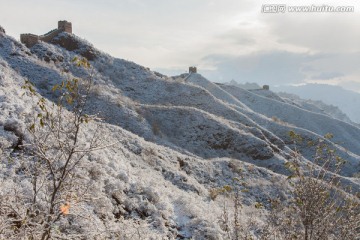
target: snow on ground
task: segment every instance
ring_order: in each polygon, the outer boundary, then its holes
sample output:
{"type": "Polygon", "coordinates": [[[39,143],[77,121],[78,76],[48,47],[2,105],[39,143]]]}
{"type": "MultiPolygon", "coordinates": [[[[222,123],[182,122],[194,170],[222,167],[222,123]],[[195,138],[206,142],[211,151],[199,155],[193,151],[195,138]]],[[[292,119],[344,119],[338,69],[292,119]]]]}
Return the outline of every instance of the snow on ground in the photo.
{"type": "MultiPolygon", "coordinates": [[[[199,74],[184,75],[174,78],[166,77],[134,63],[112,57],[97,50],[86,42],[72,35],[63,33],[55,41],[63,47],[41,42],[29,49],[12,38],[0,33],[0,146],[3,154],[10,155],[20,132],[26,136],[27,115],[33,113],[35,101],[24,93],[21,87],[27,79],[33,82],[38,93],[45,97],[50,107],[55,97],[51,89],[53,85],[69,78],[87,78],[93,75],[94,84],[86,111],[99,114],[104,120],[101,136],[113,146],[96,152],[84,160],[83,167],[80,171],[84,178],[92,181],[91,195],[96,197],[96,201],[85,203],[84,210],[92,220],[83,224],[89,228],[95,227],[101,231],[118,231],[127,236],[136,236],[140,239],[183,239],[192,237],[196,239],[221,239],[225,237],[218,220],[221,216],[225,199],[220,196],[214,200],[210,196],[210,192],[226,185],[232,185],[234,177],[243,179],[248,190],[241,193],[245,211],[260,214],[255,208],[255,203],[260,202],[266,206],[269,197],[287,198],[289,186],[286,181],[288,172],[284,165],[290,158],[293,146],[288,136],[289,130],[295,130],[311,141],[329,132],[334,134],[334,142],[327,142],[337,148],[339,154],[349,161],[340,177],[355,189],[359,189],[360,185],[358,178],[351,177],[360,170],[360,128],[292,103],[267,90],[249,91],[231,86],[213,84],[199,74]],[[91,56],[93,69],[79,69],[70,61],[78,55],[91,56]],[[67,43],[72,43],[71,52],[67,43]]],[[[16,170],[20,166],[2,161],[0,167],[1,186],[16,186],[26,191],[27,184],[20,181],[16,170]]],[[[303,162],[309,161],[312,154],[309,148],[300,145],[306,158],[303,162]]],[[[90,123],[87,131],[92,132],[93,127],[90,123]]],[[[83,141],[88,141],[85,135],[83,141]]]]}
{"type": "Polygon", "coordinates": [[[360,102],[360,95],[358,92],[345,89],[339,86],[324,84],[317,84],[307,84],[300,86],[281,86],[274,88],[274,91],[279,92],[283,92],[295,94],[299,96],[304,99],[318,100],[330,105],[330,104],[338,107],[354,122],[358,124],[360,123],[360,109],[353,106],[359,106],[360,102]]]}
{"type": "Polygon", "coordinates": [[[344,113],[337,107],[332,105],[328,105],[322,102],[323,101],[307,100],[301,99],[300,97],[294,94],[282,93],[278,93],[278,94],[282,99],[290,104],[303,108],[310,111],[330,116],[331,117],[351,124],[356,125],[356,123],[352,122],[348,116],[344,113]]]}

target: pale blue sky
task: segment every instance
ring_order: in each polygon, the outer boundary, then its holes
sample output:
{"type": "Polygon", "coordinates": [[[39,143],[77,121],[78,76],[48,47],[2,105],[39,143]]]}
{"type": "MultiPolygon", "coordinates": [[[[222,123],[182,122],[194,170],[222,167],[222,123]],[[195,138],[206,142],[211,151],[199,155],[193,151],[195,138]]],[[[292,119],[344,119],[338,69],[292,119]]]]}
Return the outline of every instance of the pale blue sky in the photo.
{"type": "Polygon", "coordinates": [[[0,23],[10,35],[18,39],[20,33],[27,32],[42,34],[56,27],[58,20],[67,20],[73,22],[73,30],[75,34],[90,41],[98,48],[116,57],[127,59],[162,72],[172,74],[185,72],[188,66],[197,65],[200,73],[215,81],[228,81],[234,79],[240,82],[248,81],[271,85],[296,84],[307,82],[321,82],[341,85],[348,88],[360,90],[360,2],[356,0],[337,1],[333,0],[211,0],[118,0],[88,1],[78,0],[0,0],[0,23]],[[293,5],[325,4],[334,6],[347,5],[356,7],[354,13],[289,13],[267,14],[261,13],[261,5],[270,3],[293,5]]]}

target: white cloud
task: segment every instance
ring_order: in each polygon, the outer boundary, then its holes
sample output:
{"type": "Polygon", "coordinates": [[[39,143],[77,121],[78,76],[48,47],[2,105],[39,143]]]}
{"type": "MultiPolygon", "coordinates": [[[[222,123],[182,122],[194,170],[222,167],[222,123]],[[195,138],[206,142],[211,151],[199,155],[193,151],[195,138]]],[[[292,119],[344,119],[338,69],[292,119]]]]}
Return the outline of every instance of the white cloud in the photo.
{"type": "Polygon", "coordinates": [[[261,51],[253,53],[239,56],[225,55],[211,55],[204,58],[204,62],[209,62],[216,67],[211,71],[203,71],[204,75],[210,79],[216,81],[229,81],[233,79],[242,82],[256,82],[260,84],[280,85],[285,84],[315,83],[317,82],[341,85],[344,82],[360,82],[360,72],[358,65],[360,62],[360,53],[338,53],[324,54],[300,53],[285,51],[270,51],[266,52],[261,51]]]}
{"type": "Polygon", "coordinates": [[[305,13],[299,17],[297,14],[287,14],[280,18],[266,18],[269,22],[268,26],[271,31],[271,33],[277,36],[279,43],[303,47],[314,52],[351,52],[355,50],[359,50],[360,34],[360,17],[352,13],[343,14],[323,13],[305,13]]]}

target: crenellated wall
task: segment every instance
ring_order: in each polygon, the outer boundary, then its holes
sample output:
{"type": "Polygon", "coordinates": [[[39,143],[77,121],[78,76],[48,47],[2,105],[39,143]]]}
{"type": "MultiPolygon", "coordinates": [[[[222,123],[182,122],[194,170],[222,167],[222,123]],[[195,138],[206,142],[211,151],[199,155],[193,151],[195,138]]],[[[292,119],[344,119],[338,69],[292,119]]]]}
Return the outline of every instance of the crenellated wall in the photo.
{"type": "Polygon", "coordinates": [[[49,42],[60,33],[63,32],[72,33],[72,26],[71,22],[63,21],[58,21],[58,28],[51,31],[45,34],[40,36],[33,34],[21,34],[20,37],[20,41],[28,47],[31,47],[35,45],[40,40],[45,42],[49,42]]]}
{"type": "Polygon", "coordinates": [[[20,41],[28,47],[31,47],[36,44],[39,40],[39,36],[32,34],[21,34],[20,37],[20,41]]]}
{"type": "Polygon", "coordinates": [[[39,40],[46,42],[49,42],[60,33],[65,31],[61,30],[63,29],[54,29],[54,30],[44,35],[40,36],[39,35],[39,40]]]}

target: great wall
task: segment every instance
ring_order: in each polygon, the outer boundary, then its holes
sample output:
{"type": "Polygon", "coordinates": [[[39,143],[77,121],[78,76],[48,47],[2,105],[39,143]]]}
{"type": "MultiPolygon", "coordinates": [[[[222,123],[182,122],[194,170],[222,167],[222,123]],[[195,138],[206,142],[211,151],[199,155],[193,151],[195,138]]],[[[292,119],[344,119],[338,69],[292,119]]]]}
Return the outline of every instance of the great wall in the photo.
{"type": "Polygon", "coordinates": [[[20,41],[28,47],[32,47],[33,46],[40,41],[49,42],[60,33],[63,32],[72,33],[72,26],[71,22],[65,21],[58,21],[58,28],[51,31],[43,35],[37,35],[28,33],[26,34],[21,34],[20,37],[20,41]]]}
{"type": "Polygon", "coordinates": [[[197,67],[193,66],[190,66],[189,69],[189,73],[197,73],[197,67]]]}
{"type": "MultiPolygon", "coordinates": [[[[48,42],[48,43],[60,33],[64,32],[71,33],[72,33],[72,23],[64,20],[65,21],[58,21],[58,28],[51,31],[43,35],[37,35],[28,33],[26,34],[21,34],[20,37],[20,41],[28,47],[32,47],[33,46],[40,41],[48,42]]],[[[185,79],[186,80],[192,74],[197,73],[197,67],[193,66],[189,66],[189,73],[185,79]]],[[[81,53],[83,56],[90,60],[94,59],[94,55],[89,53],[81,53]]],[[[263,87],[259,89],[252,89],[255,90],[270,90],[270,89],[269,85],[263,85],[263,87]]],[[[5,33],[5,31],[0,25],[0,31],[5,33]]]]}

